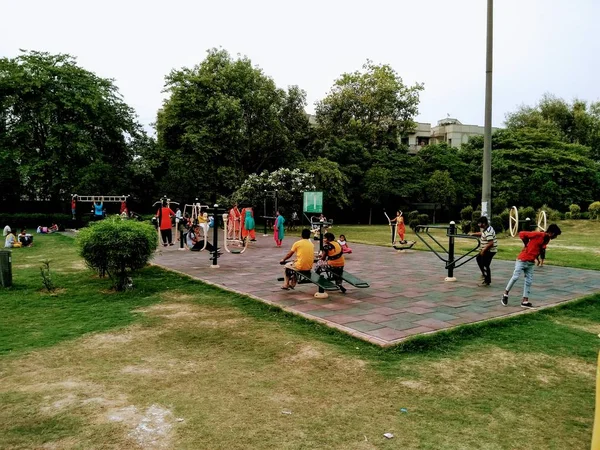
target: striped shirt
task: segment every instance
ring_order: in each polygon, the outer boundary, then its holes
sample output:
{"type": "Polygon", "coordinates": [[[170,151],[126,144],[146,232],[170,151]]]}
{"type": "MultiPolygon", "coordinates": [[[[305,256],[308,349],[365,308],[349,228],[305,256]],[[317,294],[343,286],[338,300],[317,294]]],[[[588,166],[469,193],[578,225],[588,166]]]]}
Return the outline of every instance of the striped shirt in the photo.
{"type": "Polygon", "coordinates": [[[482,248],[486,246],[490,241],[493,242],[492,247],[488,250],[492,253],[496,253],[498,250],[498,246],[496,234],[494,230],[490,225],[487,229],[481,231],[480,243],[482,248]]]}

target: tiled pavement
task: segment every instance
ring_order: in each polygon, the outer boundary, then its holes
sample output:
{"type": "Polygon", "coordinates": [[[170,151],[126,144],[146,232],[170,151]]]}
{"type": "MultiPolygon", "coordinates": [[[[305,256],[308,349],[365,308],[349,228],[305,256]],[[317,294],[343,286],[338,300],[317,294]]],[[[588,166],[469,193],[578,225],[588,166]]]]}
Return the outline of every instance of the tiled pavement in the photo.
{"type": "MultiPolygon", "coordinates": [[[[258,238],[243,255],[224,254],[219,260],[220,269],[211,269],[208,252],[178,251],[176,247],[160,248],[153,262],[157,264],[233,291],[245,294],[382,346],[393,345],[408,337],[456,326],[525,312],[519,305],[523,284],[523,276],[513,288],[508,308],[500,304],[501,294],[514,268],[514,262],[494,260],[492,264],[492,287],[479,286],[479,270],[474,260],[454,271],[458,282],[444,282],[445,272],[443,262],[430,252],[416,251],[398,252],[391,248],[356,244],[351,244],[354,252],[346,258],[346,270],[369,283],[371,288],[359,289],[348,286],[348,293],[330,292],[327,300],[312,297],[318,288],[312,284],[303,284],[290,291],[281,290],[276,278],[282,276],[282,268],[278,263],[288,250],[295,239],[285,238],[283,249],[277,249],[271,236],[258,238]]],[[[545,266],[535,269],[531,300],[538,309],[600,292],[600,271],[545,266]]]]}

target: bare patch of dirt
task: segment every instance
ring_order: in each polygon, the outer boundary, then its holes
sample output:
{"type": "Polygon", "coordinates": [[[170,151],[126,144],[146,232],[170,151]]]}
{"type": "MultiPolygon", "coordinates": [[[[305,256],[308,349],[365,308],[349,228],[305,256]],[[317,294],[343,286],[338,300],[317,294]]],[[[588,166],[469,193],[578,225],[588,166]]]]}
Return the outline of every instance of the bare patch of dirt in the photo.
{"type": "Polygon", "coordinates": [[[47,291],[46,288],[43,288],[38,291],[41,295],[46,296],[54,297],[58,296],[67,292],[67,288],[57,288],[53,291],[47,291]]]}
{"type": "Polygon", "coordinates": [[[162,298],[166,301],[170,301],[174,299],[175,297],[178,301],[178,303],[189,302],[190,302],[196,298],[194,295],[189,294],[185,294],[178,291],[167,291],[162,293],[161,294],[161,298],[162,298]]]}
{"type": "Polygon", "coordinates": [[[123,368],[120,372],[125,374],[142,375],[156,375],[166,373],[162,370],[151,367],[135,365],[131,365],[123,368]]]}
{"type": "Polygon", "coordinates": [[[284,358],[283,362],[300,362],[310,360],[321,359],[325,356],[322,352],[313,346],[309,345],[302,345],[295,354],[289,356],[284,358]]]}
{"type": "Polygon", "coordinates": [[[413,380],[403,380],[399,382],[400,385],[405,387],[409,389],[421,392],[430,392],[432,389],[430,385],[426,382],[413,380]]]}
{"type": "Polygon", "coordinates": [[[143,449],[160,449],[169,448],[170,444],[173,425],[175,420],[172,413],[169,409],[163,408],[157,405],[150,405],[143,414],[134,406],[130,405],[125,407],[111,410],[106,414],[106,419],[111,422],[116,422],[123,423],[126,427],[131,429],[129,436],[135,440],[143,449]]]}

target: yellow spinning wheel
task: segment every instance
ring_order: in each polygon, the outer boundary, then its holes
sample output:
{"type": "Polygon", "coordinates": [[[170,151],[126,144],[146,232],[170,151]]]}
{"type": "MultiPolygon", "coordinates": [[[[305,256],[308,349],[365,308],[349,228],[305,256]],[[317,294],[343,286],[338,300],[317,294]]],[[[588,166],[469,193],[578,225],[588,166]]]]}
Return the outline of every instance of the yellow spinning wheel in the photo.
{"type": "Polygon", "coordinates": [[[509,218],[509,230],[512,237],[516,236],[518,232],[519,224],[518,210],[516,206],[513,206],[510,211],[509,218]]]}

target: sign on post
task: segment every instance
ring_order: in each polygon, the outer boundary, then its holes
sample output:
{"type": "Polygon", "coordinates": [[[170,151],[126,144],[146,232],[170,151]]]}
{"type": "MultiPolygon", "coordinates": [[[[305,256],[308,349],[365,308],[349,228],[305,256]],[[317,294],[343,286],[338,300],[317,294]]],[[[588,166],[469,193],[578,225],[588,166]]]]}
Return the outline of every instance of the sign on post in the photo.
{"type": "Polygon", "coordinates": [[[304,192],[303,203],[303,211],[306,213],[319,213],[319,214],[323,212],[323,192],[304,192]]]}

